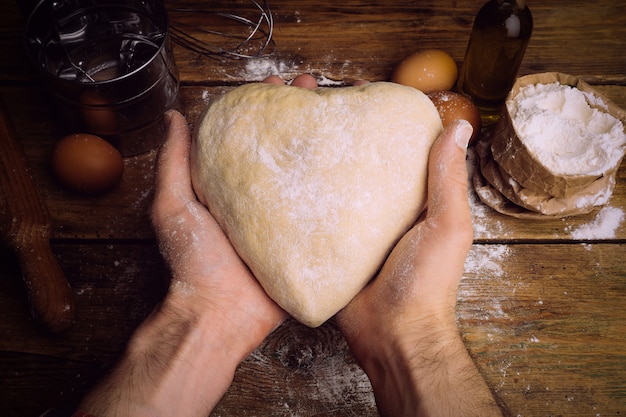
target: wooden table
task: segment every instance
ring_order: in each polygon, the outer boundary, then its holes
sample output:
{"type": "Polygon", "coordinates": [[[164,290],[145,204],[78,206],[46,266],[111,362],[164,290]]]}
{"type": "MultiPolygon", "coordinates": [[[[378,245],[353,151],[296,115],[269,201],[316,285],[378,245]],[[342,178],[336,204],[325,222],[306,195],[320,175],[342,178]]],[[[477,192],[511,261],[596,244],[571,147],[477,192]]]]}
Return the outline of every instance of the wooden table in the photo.
{"type": "MultiPolygon", "coordinates": [[[[487,380],[514,416],[614,416],[626,414],[626,229],[623,214],[626,207],[626,167],[621,166],[614,194],[607,207],[579,217],[540,221],[520,220],[498,214],[471,197],[476,236],[458,296],[458,322],[467,346],[487,380]]],[[[68,332],[54,335],[44,332],[29,315],[29,309],[16,258],[8,249],[0,248],[0,416],[33,416],[51,407],[75,401],[119,356],[131,333],[165,294],[168,276],[156,247],[147,214],[151,202],[155,151],[126,159],[123,183],[111,193],[97,198],[79,197],[56,185],[48,167],[50,150],[64,129],[59,125],[38,79],[25,58],[21,46],[22,14],[11,0],[0,3],[0,93],[32,169],[32,175],[52,217],[52,248],[76,294],[78,320],[68,332]]],[[[272,67],[287,79],[306,71],[314,74],[330,86],[346,79],[388,80],[393,66],[406,55],[421,48],[442,48],[461,64],[473,18],[484,0],[358,2],[321,0],[314,2],[270,0],[275,21],[274,36],[277,51],[270,57],[248,60],[210,59],[175,45],[175,54],[181,78],[180,105],[192,124],[209,100],[233,86],[262,79],[272,67]]],[[[216,416],[256,415],[261,416],[377,416],[370,384],[351,356],[333,321],[313,330],[289,320],[240,365],[233,385],[214,412],[216,416]]],[[[536,26],[519,74],[556,71],[577,75],[626,109],[626,3],[606,0],[596,2],[555,0],[529,2],[536,26]]],[[[188,1],[191,6],[219,10],[249,9],[249,2],[188,1]]],[[[168,8],[184,3],[169,1],[168,8]]]]}

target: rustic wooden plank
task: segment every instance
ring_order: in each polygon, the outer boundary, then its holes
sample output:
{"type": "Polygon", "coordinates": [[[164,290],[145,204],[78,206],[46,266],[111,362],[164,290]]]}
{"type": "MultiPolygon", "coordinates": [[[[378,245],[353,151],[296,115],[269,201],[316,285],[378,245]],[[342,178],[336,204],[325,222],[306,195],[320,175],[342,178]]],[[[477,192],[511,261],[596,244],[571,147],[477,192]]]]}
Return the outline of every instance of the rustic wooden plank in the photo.
{"type": "Polygon", "coordinates": [[[311,329],[289,319],[280,327],[251,355],[244,361],[237,371],[233,385],[212,414],[227,416],[240,414],[244,410],[251,415],[291,416],[295,415],[320,416],[378,416],[369,379],[355,362],[342,336],[332,320],[319,328],[311,329]]]}
{"type": "MultiPolygon", "coordinates": [[[[470,351],[489,382],[516,416],[565,415],[571,416],[612,415],[626,412],[626,367],[626,312],[623,308],[626,280],[625,245],[604,244],[511,244],[475,244],[466,263],[464,278],[459,292],[458,316],[461,332],[470,351]]],[[[40,332],[27,315],[27,306],[20,293],[21,282],[15,265],[0,272],[0,333],[7,336],[0,340],[0,412],[5,417],[25,415],[79,396],[121,352],[132,330],[155,305],[163,294],[162,265],[154,246],[112,243],[87,243],[59,243],[53,247],[76,290],[79,321],[68,333],[52,337],[40,332]],[[32,396],[42,397],[42,402],[33,405],[32,396]]],[[[368,380],[356,365],[332,320],[316,330],[289,320],[273,333],[239,368],[233,385],[213,415],[235,416],[246,410],[255,415],[376,415],[368,380]]],[[[11,257],[5,252],[0,252],[2,265],[12,265],[11,257]]]]}
{"type": "Polygon", "coordinates": [[[48,409],[53,407],[57,408],[76,403],[83,397],[84,393],[103,372],[102,365],[98,363],[77,362],[61,357],[34,355],[18,352],[0,352],[0,398],[2,402],[0,409],[3,416],[10,417],[26,416],[31,417],[39,416],[48,409]]]}
{"type": "Polygon", "coordinates": [[[75,361],[98,361],[117,356],[126,343],[127,338],[161,299],[167,287],[167,272],[155,244],[139,243],[116,243],[104,242],[96,243],[74,243],[54,244],[53,249],[76,295],[77,320],[69,330],[58,336],[54,336],[43,330],[30,316],[18,265],[10,252],[4,248],[0,252],[0,260],[2,264],[2,302],[0,306],[0,333],[11,336],[0,340],[0,351],[16,351],[30,354],[60,357],[75,361]],[[90,345],[99,346],[98,351],[89,351],[90,345]]]}
{"type": "Polygon", "coordinates": [[[626,411],[626,387],[623,374],[626,357],[626,326],[621,318],[625,311],[623,307],[626,282],[625,245],[593,245],[573,244],[569,245],[475,245],[466,263],[466,274],[460,289],[458,311],[460,326],[467,345],[489,381],[512,411],[512,415],[532,416],[619,415],[626,411]]]}
{"type": "Polygon", "coordinates": [[[34,416],[50,407],[62,405],[80,397],[121,354],[132,332],[162,298],[166,287],[166,271],[154,244],[136,243],[82,243],[54,244],[53,249],[76,295],[77,322],[63,334],[52,335],[44,330],[31,317],[17,261],[5,247],[0,249],[0,332],[3,336],[0,340],[0,416],[34,416]]]}
{"type": "MultiPolygon", "coordinates": [[[[552,415],[582,416],[587,415],[616,415],[626,411],[626,389],[623,364],[626,357],[626,326],[622,321],[626,271],[623,245],[582,245],[570,245],[568,259],[562,259],[562,245],[474,245],[466,263],[466,273],[459,292],[458,314],[461,331],[467,346],[486,378],[514,415],[529,416],[552,415]]],[[[300,415],[377,415],[366,389],[367,381],[347,356],[331,321],[320,329],[308,330],[294,323],[287,323],[268,339],[262,347],[244,362],[233,385],[216,410],[215,415],[237,415],[232,410],[250,409],[253,414],[282,416],[300,415]],[[328,402],[310,410],[322,398],[328,402]],[[285,387],[276,381],[287,380],[285,387]]]]}
{"type": "MultiPolygon", "coordinates": [[[[462,61],[473,18],[483,2],[447,2],[437,1],[366,4],[358,1],[346,2],[319,1],[314,3],[295,3],[283,0],[270,2],[275,18],[274,38],[278,49],[269,62],[288,77],[304,71],[323,74],[327,77],[336,80],[365,77],[374,80],[387,80],[395,64],[411,52],[425,48],[442,48],[449,52],[458,63],[462,61]]],[[[530,3],[535,23],[535,28],[520,74],[549,71],[571,72],[590,80],[610,80],[616,83],[625,83],[623,69],[626,65],[626,11],[623,4],[616,2],[595,3],[592,9],[584,2],[570,2],[560,1],[547,4],[530,3]]],[[[238,63],[226,59],[202,60],[198,55],[179,48],[176,57],[184,79],[199,82],[220,79],[233,82],[260,78],[259,67],[248,62],[245,68],[238,63]]],[[[224,10],[223,6],[216,4],[215,10],[224,10]]]]}
{"type": "MultiPolygon", "coordinates": [[[[277,46],[276,52],[270,61],[276,66],[282,67],[284,76],[293,76],[303,71],[319,73],[335,80],[365,77],[374,80],[388,80],[392,67],[405,56],[418,49],[435,47],[447,50],[458,63],[462,61],[473,18],[483,2],[479,0],[462,2],[433,0],[421,2],[367,3],[352,1],[337,3],[330,0],[294,3],[287,0],[271,0],[270,4],[275,22],[274,38],[277,46]]],[[[539,2],[529,2],[536,26],[520,74],[557,70],[572,73],[591,81],[626,84],[626,77],[623,70],[626,66],[626,6],[620,2],[597,2],[590,8],[587,2],[558,0],[543,4],[539,2]]],[[[260,77],[259,67],[240,60],[206,58],[180,47],[175,47],[175,55],[183,81],[195,83],[236,83],[260,77]]],[[[23,17],[14,2],[3,2],[0,6],[3,23],[0,34],[0,72],[5,80],[30,81],[35,73],[25,58],[22,45],[23,17]]],[[[165,3],[169,8],[184,7],[207,10],[235,12],[248,16],[257,16],[250,1],[201,3],[191,1],[169,0],[165,3]]],[[[211,25],[205,20],[201,27],[232,32],[232,23],[210,21],[211,25]]]]}

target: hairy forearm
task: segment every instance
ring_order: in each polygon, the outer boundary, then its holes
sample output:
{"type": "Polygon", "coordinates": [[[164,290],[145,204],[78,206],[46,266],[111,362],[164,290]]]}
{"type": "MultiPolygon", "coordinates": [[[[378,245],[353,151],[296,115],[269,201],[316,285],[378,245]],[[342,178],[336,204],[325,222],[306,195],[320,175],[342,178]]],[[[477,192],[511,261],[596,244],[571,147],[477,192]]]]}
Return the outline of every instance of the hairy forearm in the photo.
{"type": "Polygon", "coordinates": [[[411,378],[414,382],[414,391],[419,394],[418,405],[419,415],[430,416],[436,415],[445,416],[482,417],[503,415],[490,390],[466,349],[457,330],[455,334],[441,335],[433,334],[431,339],[424,340],[417,346],[410,349],[405,360],[409,362],[412,370],[411,378]]]}
{"type": "Polygon", "coordinates": [[[79,408],[99,417],[146,416],[206,416],[228,389],[237,366],[271,329],[255,329],[256,339],[250,338],[251,332],[242,333],[232,321],[217,314],[198,314],[168,299],[153,315],[142,324],[131,340],[123,357],[111,374],[83,400],[79,408]]]}
{"type": "Polygon", "coordinates": [[[386,343],[384,348],[362,358],[361,364],[371,380],[380,412],[384,416],[426,416],[465,417],[478,416],[482,417],[502,416],[502,412],[488,387],[468,353],[455,326],[446,329],[427,329],[413,333],[417,336],[411,340],[398,340],[392,343],[386,343]]]}

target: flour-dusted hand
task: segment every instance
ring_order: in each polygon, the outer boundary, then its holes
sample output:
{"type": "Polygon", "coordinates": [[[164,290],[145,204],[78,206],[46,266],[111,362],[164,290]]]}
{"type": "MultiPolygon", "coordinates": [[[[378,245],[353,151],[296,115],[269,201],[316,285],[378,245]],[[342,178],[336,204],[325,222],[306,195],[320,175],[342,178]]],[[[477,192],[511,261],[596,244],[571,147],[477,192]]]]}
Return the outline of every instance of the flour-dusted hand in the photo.
{"type": "MultiPolygon", "coordinates": [[[[169,297],[181,302],[181,307],[197,309],[199,314],[211,309],[212,314],[221,314],[224,321],[239,320],[252,328],[246,331],[254,333],[257,325],[262,329],[273,328],[284,319],[285,313],[269,299],[247,267],[239,257],[211,214],[196,198],[191,185],[189,166],[190,135],[187,124],[180,113],[173,111],[168,114],[170,121],[166,140],[159,155],[156,188],[152,217],[160,249],[171,270],[172,280],[169,297]]],[[[233,327],[239,327],[239,323],[233,322],[233,327]]]]}
{"type": "Polygon", "coordinates": [[[385,416],[496,416],[502,414],[491,393],[465,349],[456,324],[455,306],[458,286],[463,272],[464,262],[470,248],[473,237],[467,190],[467,175],[465,161],[465,149],[472,132],[471,125],[465,121],[457,121],[445,129],[433,146],[429,158],[428,206],[426,214],[398,243],[388,258],[377,278],[356,297],[338,316],[338,322],[356,358],[371,379],[380,413],[385,416]]]}
{"type": "Polygon", "coordinates": [[[99,417],[162,416],[206,417],[228,388],[238,365],[287,315],[265,293],[240,259],[208,211],[196,199],[191,187],[188,159],[190,135],[186,122],[180,113],[173,111],[166,116],[169,122],[166,139],[159,156],[156,191],[152,216],[161,251],[170,268],[172,279],[170,289],[163,303],[140,327],[131,340],[124,356],[111,375],[84,399],[80,409],[99,417]]]}

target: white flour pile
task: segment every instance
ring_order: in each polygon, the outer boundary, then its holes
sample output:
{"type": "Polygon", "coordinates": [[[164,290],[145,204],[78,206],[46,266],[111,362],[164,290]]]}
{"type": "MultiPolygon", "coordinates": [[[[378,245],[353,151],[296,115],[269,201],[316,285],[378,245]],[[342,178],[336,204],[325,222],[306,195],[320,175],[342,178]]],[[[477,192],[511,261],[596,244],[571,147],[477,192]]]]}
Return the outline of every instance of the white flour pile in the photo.
{"type": "Polygon", "coordinates": [[[525,144],[539,162],[555,175],[601,175],[617,165],[623,156],[626,144],[623,122],[598,108],[606,108],[605,104],[597,97],[573,87],[556,83],[551,84],[536,84],[522,87],[517,95],[507,103],[508,110],[519,137],[524,139],[525,144]]]}
{"type": "Polygon", "coordinates": [[[246,61],[245,70],[240,75],[247,81],[260,81],[269,76],[272,75],[284,76],[286,74],[291,74],[298,71],[298,66],[292,63],[289,63],[268,58],[257,58],[246,61]]]}
{"type": "Polygon", "coordinates": [[[624,213],[622,209],[608,206],[600,210],[593,222],[583,225],[571,231],[572,238],[579,240],[604,239],[610,239],[615,238],[617,231],[624,219],[624,213]]]}
{"type": "MultiPolygon", "coordinates": [[[[295,62],[289,62],[281,61],[271,58],[262,57],[248,60],[244,68],[239,75],[249,82],[259,82],[271,75],[276,75],[288,81],[301,74],[316,72],[308,65],[300,65],[295,62]]],[[[346,85],[342,79],[336,80],[328,78],[322,74],[314,74],[314,75],[320,87],[329,87],[346,85]]],[[[351,68],[351,61],[345,61],[342,67],[347,69],[351,68]]]]}

